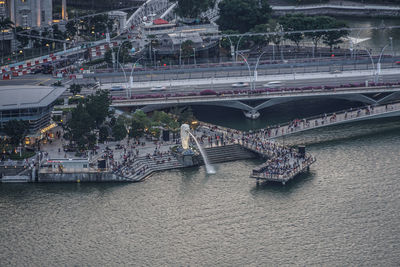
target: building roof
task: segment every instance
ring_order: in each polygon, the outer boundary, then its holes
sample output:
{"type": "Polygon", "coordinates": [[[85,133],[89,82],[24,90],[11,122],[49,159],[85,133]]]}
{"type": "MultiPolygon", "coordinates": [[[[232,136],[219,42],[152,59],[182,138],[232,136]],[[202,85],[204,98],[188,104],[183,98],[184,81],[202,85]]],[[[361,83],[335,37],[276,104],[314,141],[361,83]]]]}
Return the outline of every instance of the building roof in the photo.
{"type": "Polygon", "coordinates": [[[190,40],[194,43],[197,44],[204,42],[199,34],[200,33],[187,33],[181,34],[173,33],[168,35],[174,45],[177,45],[185,41],[190,40]]]}
{"type": "Polygon", "coordinates": [[[0,110],[8,110],[29,108],[40,107],[45,107],[49,105],[55,101],[66,89],[65,87],[59,87],[37,86],[21,85],[23,86],[0,86],[0,110]]]}
{"type": "Polygon", "coordinates": [[[156,25],[169,24],[169,22],[163,19],[159,18],[154,20],[153,19],[153,24],[156,25]]]}

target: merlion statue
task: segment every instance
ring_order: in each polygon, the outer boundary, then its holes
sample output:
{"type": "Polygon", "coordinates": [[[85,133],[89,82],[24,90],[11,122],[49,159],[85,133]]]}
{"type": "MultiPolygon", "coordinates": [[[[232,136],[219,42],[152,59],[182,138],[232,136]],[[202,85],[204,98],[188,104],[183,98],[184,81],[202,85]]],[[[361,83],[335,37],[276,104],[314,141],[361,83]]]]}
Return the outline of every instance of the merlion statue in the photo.
{"type": "Polygon", "coordinates": [[[181,137],[181,141],[182,147],[184,150],[189,149],[189,138],[190,140],[189,132],[190,128],[188,124],[182,124],[181,127],[181,131],[180,133],[181,137]]]}

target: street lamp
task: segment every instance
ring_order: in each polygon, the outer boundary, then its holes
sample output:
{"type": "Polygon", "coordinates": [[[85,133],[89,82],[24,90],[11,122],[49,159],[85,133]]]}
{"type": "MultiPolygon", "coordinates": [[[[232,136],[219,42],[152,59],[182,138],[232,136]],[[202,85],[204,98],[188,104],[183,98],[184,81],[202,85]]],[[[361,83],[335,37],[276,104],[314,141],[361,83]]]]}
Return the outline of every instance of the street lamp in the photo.
{"type": "Polygon", "coordinates": [[[264,53],[263,51],[257,59],[254,71],[253,84],[253,89],[255,89],[255,83],[257,79],[257,70],[259,63],[259,62],[261,58],[266,52],[265,50],[264,53]]]}
{"type": "Polygon", "coordinates": [[[193,48],[192,48],[194,53],[193,54],[194,58],[194,62],[195,68],[197,64],[196,63],[196,57],[195,53],[196,55],[196,50],[194,46],[193,48]]]}
{"type": "Polygon", "coordinates": [[[366,50],[371,60],[372,66],[372,75],[374,78],[374,82],[375,80],[375,68],[374,61],[370,52],[367,48],[364,47],[364,50],[366,50]]]}
{"type": "Polygon", "coordinates": [[[379,80],[379,75],[381,70],[381,66],[380,63],[383,53],[385,50],[389,45],[388,43],[387,45],[383,47],[379,56],[378,63],[377,62],[376,78],[377,83],[379,80]]]}
{"type": "Polygon", "coordinates": [[[133,73],[137,63],[139,61],[142,59],[143,59],[144,56],[140,57],[139,59],[137,59],[133,65],[130,75],[129,93],[129,96],[131,96],[131,90],[133,86],[133,73]]]}
{"type": "Polygon", "coordinates": [[[238,53],[236,54],[242,57],[244,61],[247,65],[249,73],[250,84],[250,88],[252,91],[252,77],[250,67],[248,63],[246,58],[239,52],[235,52],[238,53]]]}
{"type": "Polygon", "coordinates": [[[118,62],[118,63],[121,67],[123,71],[125,80],[125,86],[127,98],[128,98],[128,91],[127,86],[128,88],[128,83],[126,73],[122,65],[120,65],[122,64],[118,62]]]}
{"type": "MultiPolygon", "coordinates": [[[[243,36],[244,35],[240,36],[239,40],[238,41],[236,46],[236,50],[237,52],[239,48],[239,44],[243,36]]],[[[235,61],[237,61],[237,53],[236,56],[235,61]]]]}
{"type": "Polygon", "coordinates": [[[392,57],[396,56],[394,55],[393,42],[393,38],[391,37],[389,37],[391,49],[392,51],[392,57]]]}

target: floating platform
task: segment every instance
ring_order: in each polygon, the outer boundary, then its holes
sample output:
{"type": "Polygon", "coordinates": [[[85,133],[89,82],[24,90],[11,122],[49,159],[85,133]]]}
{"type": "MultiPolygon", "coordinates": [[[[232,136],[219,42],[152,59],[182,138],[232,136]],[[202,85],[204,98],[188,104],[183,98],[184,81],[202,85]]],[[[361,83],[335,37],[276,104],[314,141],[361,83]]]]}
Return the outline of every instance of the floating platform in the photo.
{"type": "Polygon", "coordinates": [[[294,178],[298,175],[309,170],[310,166],[317,160],[315,158],[310,156],[305,161],[301,163],[299,167],[291,170],[290,172],[283,174],[267,174],[261,170],[269,163],[265,163],[259,166],[258,168],[254,169],[250,177],[256,179],[257,183],[262,182],[276,182],[281,183],[284,185],[290,180],[294,178]]]}

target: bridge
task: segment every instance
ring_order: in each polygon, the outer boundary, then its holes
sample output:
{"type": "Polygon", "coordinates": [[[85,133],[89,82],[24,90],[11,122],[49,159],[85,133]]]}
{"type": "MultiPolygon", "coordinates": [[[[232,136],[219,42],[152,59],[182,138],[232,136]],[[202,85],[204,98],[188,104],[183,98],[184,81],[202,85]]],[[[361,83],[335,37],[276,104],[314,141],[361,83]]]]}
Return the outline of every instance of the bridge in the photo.
{"type": "Polygon", "coordinates": [[[254,90],[230,90],[217,93],[210,91],[211,95],[203,95],[193,92],[186,95],[182,94],[157,94],[141,96],[132,96],[133,99],[114,99],[112,105],[116,108],[140,107],[145,112],[181,105],[207,105],[228,107],[254,113],[265,108],[284,103],[300,100],[322,98],[341,99],[359,102],[372,105],[381,105],[400,98],[400,85],[394,85],[366,87],[344,87],[325,89],[321,87],[317,89],[313,87],[295,88],[287,88],[280,90],[275,90],[266,88],[254,90]],[[262,102],[254,106],[250,105],[249,102],[262,102]]]}

